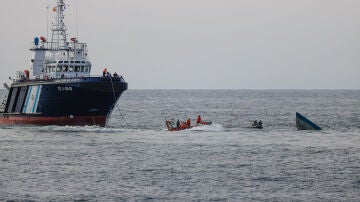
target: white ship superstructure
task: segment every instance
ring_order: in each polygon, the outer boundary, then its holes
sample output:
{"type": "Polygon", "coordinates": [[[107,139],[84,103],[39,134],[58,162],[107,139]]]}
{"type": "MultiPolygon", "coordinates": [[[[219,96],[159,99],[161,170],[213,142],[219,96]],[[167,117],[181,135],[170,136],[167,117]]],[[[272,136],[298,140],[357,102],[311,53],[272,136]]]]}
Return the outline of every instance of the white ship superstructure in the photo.
{"type": "Polygon", "coordinates": [[[57,0],[57,5],[51,9],[55,12],[54,19],[51,28],[51,41],[47,41],[46,37],[35,37],[33,46],[30,50],[34,52],[34,56],[32,60],[32,77],[42,79],[62,78],[85,77],[90,76],[91,64],[87,56],[87,44],[79,42],[77,38],[73,37],[68,42],[67,33],[67,29],[64,20],[64,11],[66,7],[64,0],[57,0]]]}

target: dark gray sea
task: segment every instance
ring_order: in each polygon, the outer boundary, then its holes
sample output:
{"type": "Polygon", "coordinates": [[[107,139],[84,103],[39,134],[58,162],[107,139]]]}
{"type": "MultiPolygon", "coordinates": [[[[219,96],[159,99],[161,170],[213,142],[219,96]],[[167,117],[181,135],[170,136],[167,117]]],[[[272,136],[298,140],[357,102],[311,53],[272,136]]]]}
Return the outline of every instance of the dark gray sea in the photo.
{"type": "Polygon", "coordinates": [[[129,90],[124,93],[118,104],[121,111],[115,109],[108,128],[91,127],[25,126],[0,126],[0,201],[171,201],[360,201],[360,91],[330,90],[312,90],[306,91],[294,90],[266,91],[238,90],[129,90]],[[213,125],[177,132],[170,132],[165,129],[164,119],[185,119],[189,117],[193,122],[199,113],[206,120],[213,120],[213,125]],[[295,126],[295,112],[299,112],[320,126],[323,131],[298,131],[295,126]],[[262,120],[264,129],[248,129],[251,120],[262,120]]]}

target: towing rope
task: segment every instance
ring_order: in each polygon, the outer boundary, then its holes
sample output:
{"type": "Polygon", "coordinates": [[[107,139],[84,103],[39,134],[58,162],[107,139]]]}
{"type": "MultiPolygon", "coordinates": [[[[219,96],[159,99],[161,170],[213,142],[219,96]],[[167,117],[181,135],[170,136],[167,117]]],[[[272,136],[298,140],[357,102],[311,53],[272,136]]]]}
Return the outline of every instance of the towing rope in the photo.
{"type": "Polygon", "coordinates": [[[112,78],[110,75],[110,79],[112,87],[113,94],[115,105],[117,108],[120,114],[122,119],[129,128],[133,129],[133,127],[127,122],[120,109],[117,103],[115,92],[115,90],[113,84],[112,78]]]}

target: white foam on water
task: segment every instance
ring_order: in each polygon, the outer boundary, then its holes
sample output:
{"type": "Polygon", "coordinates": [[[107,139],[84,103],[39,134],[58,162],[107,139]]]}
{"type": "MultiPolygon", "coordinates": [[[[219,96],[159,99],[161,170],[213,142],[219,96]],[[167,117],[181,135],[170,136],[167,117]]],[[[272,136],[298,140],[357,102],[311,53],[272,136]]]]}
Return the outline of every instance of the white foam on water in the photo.
{"type": "Polygon", "coordinates": [[[195,126],[192,128],[188,130],[195,131],[208,131],[217,132],[224,131],[224,129],[222,125],[218,124],[213,124],[209,125],[203,125],[195,126]]]}

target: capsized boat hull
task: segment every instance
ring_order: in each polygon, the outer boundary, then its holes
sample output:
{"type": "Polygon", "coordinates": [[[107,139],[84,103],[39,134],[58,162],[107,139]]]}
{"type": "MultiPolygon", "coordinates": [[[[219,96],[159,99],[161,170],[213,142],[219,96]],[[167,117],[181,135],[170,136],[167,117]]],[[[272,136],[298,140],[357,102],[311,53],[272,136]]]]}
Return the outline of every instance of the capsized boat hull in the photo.
{"type": "Polygon", "coordinates": [[[298,130],[321,130],[321,128],[311,121],[302,115],[300,113],[296,112],[296,126],[298,130]]]}

